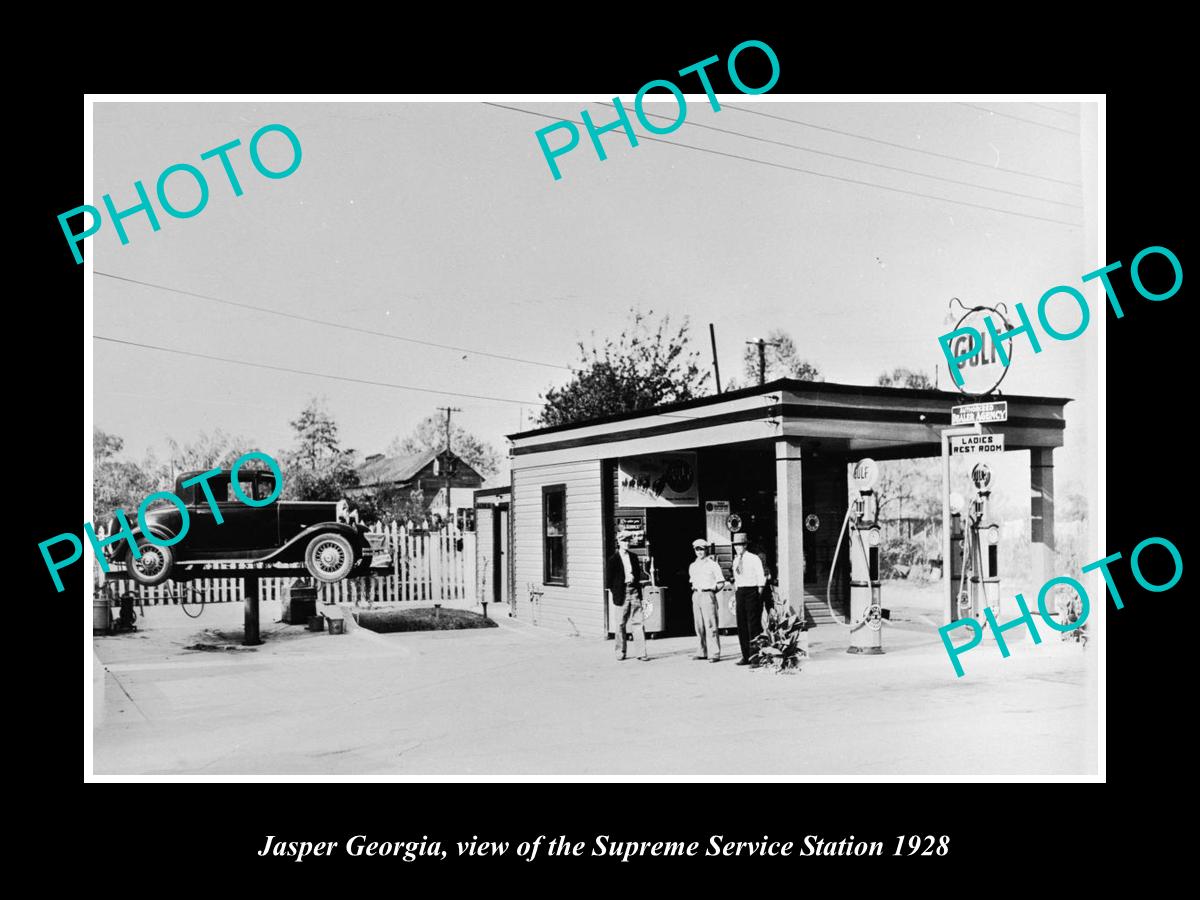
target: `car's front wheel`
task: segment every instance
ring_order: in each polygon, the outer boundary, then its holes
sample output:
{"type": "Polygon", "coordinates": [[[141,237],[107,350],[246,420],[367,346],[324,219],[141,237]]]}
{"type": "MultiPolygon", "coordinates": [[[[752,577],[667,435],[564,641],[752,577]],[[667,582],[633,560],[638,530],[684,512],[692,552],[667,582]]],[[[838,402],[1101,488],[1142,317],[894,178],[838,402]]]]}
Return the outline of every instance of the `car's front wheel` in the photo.
{"type": "Polygon", "coordinates": [[[139,559],[134,559],[130,553],[126,559],[127,574],[136,582],[145,586],[154,586],[162,583],[171,577],[174,560],[173,549],[152,543],[143,537],[138,540],[138,549],[141,555],[139,559]]]}
{"type": "Polygon", "coordinates": [[[315,536],[308,544],[305,555],[306,568],[313,578],[326,583],[338,582],[348,576],[355,563],[354,550],[348,539],[341,534],[327,533],[315,536]]]}

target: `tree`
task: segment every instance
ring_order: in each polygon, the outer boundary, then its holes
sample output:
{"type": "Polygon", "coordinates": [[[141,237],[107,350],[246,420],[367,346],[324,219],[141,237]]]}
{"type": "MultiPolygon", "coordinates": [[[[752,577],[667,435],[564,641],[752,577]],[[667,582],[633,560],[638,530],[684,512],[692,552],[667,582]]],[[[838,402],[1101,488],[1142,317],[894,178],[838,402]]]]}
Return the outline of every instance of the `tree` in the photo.
{"type": "Polygon", "coordinates": [[[899,387],[915,389],[933,389],[935,386],[931,378],[923,372],[913,370],[903,367],[897,367],[891,373],[885,372],[878,377],[877,382],[879,386],[899,387]]]}
{"type": "MultiPolygon", "coordinates": [[[[781,378],[790,378],[807,381],[823,381],[824,379],[816,365],[800,358],[794,342],[786,332],[778,328],[770,330],[765,339],[768,343],[764,350],[765,364],[765,378],[767,382],[781,378]]],[[[758,347],[752,344],[746,344],[743,356],[743,373],[747,387],[759,384],[759,358],[758,347]]],[[[730,389],[736,389],[736,384],[732,384],[730,389]]]]}
{"type": "MultiPolygon", "coordinates": [[[[499,454],[494,447],[471,433],[461,426],[452,422],[451,429],[451,447],[454,453],[486,478],[499,472],[499,454]]],[[[437,414],[432,414],[421,421],[406,438],[393,440],[386,450],[386,454],[406,456],[418,454],[431,450],[441,450],[445,448],[445,419],[437,414]]]]}
{"type": "Polygon", "coordinates": [[[667,314],[655,325],[652,310],[645,313],[630,309],[631,322],[616,340],[606,339],[601,349],[594,345],[590,351],[579,341],[581,363],[572,380],[560,388],[551,388],[543,395],[545,403],[535,423],[542,426],[563,425],[625,412],[651,408],[666,403],[690,400],[701,396],[709,374],[699,365],[700,353],[688,347],[688,320],[674,330],[667,314]]]}
{"type": "Polygon", "coordinates": [[[124,447],[123,438],[94,427],[93,436],[93,522],[98,524],[106,521],[116,509],[123,509],[127,514],[130,519],[143,499],[158,488],[152,468],[135,462],[117,458],[124,447]]]}
{"type": "Polygon", "coordinates": [[[296,434],[294,448],[284,453],[282,463],[285,476],[283,494],[284,499],[311,500],[337,500],[343,498],[347,490],[358,485],[358,479],[353,462],[354,450],[341,450],[337,424],[317,399],[313,397],[302,411],[299,417],[289,423],[296,434]]]}
{"type": "Polygon", "coordinates": [[[217,467],[228,469],[243,454],[254,449],[255,442],[242,436],[230,436],[218,427],[211,434],[202,431],[192,443],[182,444],[173,438],[167,438],[169,451],[167,461],[158,467],[159,480],[165,489],[172,489],[175,476],[182,472],[197,470],[204,471],[217,467]]]}

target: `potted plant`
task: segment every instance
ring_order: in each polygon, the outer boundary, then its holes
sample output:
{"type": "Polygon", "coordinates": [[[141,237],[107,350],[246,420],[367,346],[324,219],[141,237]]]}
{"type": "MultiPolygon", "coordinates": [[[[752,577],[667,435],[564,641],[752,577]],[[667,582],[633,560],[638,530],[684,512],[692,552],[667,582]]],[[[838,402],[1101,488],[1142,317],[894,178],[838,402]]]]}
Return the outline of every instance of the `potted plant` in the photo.
{"type": "Polygon", "coordinates": [[[801,660],[808,656],[808,628],[804,614],[787,605],[776,604],[768,614],[768,621],[764,631],[753,639],[752,646],[757,650],[751,658],[751,664],[761,669],[768,669],[778,674],[782,673],[793,674],[800,671],[801,660]]]}

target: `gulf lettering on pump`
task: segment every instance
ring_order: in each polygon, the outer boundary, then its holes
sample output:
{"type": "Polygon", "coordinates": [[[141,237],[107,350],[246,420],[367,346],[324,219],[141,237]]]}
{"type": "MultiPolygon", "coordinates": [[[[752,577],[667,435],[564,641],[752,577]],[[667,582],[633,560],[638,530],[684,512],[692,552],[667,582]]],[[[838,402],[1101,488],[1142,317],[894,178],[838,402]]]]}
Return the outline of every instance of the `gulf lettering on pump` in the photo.
{"type": "MultiPolygon", "coordinates": [[[[162,210],[171,218],[186,219],[197,216],[207,207],[210,197],[210,187],[203,171],[191,163],[181,162],[169,166],[162,171],[155,182],[154,193],[162,210]],[[189,207],[183,197],[185,193],[196,197],[189,207]]],[[[301,144],[295,132],[287,126],[278,123],[261,126],[251,138],[248,149],[252,166],[264,178],[276,180],[288,177],[298,169],[302,156],[301,144]],[[286,145],[272,138],[271,159],[277,163],[290,153],[290,162],[280,168],[272,168],[264,162],[261,148],[264,138],[272,134],[280,134],[286,141],[286,145]]],[[[122,245],[129,245],[130,239],[124,222],[139,213],[144,213],[152,233],[161,230],[162,225],[143,181],[135,180],[132,186],[137,202],[119,211],[111,193],[103,194],[102,203],[122,245]]],[[[105,218],[98,207],[84,204],[57,216],[58,221],[78,265],[84,261],[79,246],[85,239],[99,233],[105,218]],[[82,215],[84,227],[78,232],[73,231],[67,220],[82,215]]],[[[240,139],[235,139],[198,155],[202,163],[217,157],[234,197],[243,196],[244,190],[229,153],[242,145],[240,139]]]]}
{"type": "MultiPolygon", "coordinates": [[[[1058,342],[1074,340],[1086,331],[1091,320],[1090,308],[1084,295],[1073,286],[1059,285],[1044,292],[1038,302],[1036,316],[1043,332],[1058,342]],[[1051,309],[1057,309],[1058,326],[1051,323],[1051,309]],[[1078,322],[1067,327],[1073,315],[1078,315],[1078,322]]],[[[1159,302],[1173,297],[1182,288],[1182,268],[1177,256],[1168,248],[1156,245],[1145,248],[1134,257],[1129,268],[1130,279],[1137,292],[1147,300],[1159,302]],[[1160,258],[1170,265],[1171,283],[1165,290],[1152,290],[1145,285],[1143,267],[1150,258],[1160,258]]],[[[938,342],[955,384],[962,389],[964,382],[962,370],[966,364],[978,364],[975,360],[986,361],[985,336],[975,327],[961,327],[938,337],[938,342]]],[[[990,314],[984,322],[992,352],[1006,368],[1011,361],[1003,343],[1024,334],[1034,353],[1041,353],[1043,348],[1023,303],[1019,302],[1013,306],[1020,325],[1000,334],[990,314]]],[[[1093,280],[1100,280],[1116,318],[1123,318],[1125,314],[1110,275],[1122,268],[1122,263],[1117,261],[1080,277],[1084,285],[1093,280]]],[[[1159,262],[1154,278],[1155,287],[1164,287],[1166,268],[1159,262]]]]}
{"type": "MultiPolygon", "coordinates": [[[[1047,627],[1061,634],[1069,633],[1084,626],[1091,612],[1091,604],[1084,585],[1071,576],[1058,576],[1046,582],[1039,591],[1037,604],[1038,610],[1047,627]],[[1059,623],[1048,610],[1047,599],[1050,591],[1059,586],[1069,588],[1079,599],[1079,616],[1072,621],[1059,623]]],[[[1183,575],[1182,556],[1175,544],[1167,538],[1155,536],[1145,539],[1136,546],[1130,556],[1130,569],[1137,583],[1149,592],[1159,593],[1172,589],[1183,575]],[[1166,581],[1155,583],[1146,578],[1141,566],[1141,557],[1149,547],[1160,546],[1166,550],[1171,563],[1171,575],[1166,581]]],[[[959,658],[980,644],[983,636],[983,628],[975,618],[964,618],[941,627],[938,632],[957,676],[962,678],[965,673],[959,658]],[[972,632],[967,642],[955,646],[950,639],[950,633],[965,626],[972,632]]],[[[1024,625],[1035,645],[1042,642],[1033,617],[1022,594],[1017,593],[1014,598],[1021,612],[1020,616],[1004,624],[999,623],[990,607],[983,608],[984,616],[1003,658],[1007,658],[1012,654],[1003,634],[1024,625]]],[[[1081,572],[1086,573],[1099,569],[1116,609],[1123,609],[1125,605],[1108,567],[1124,557],[1118,552],[1083,566],[1081,572]]],[[[1166,561],[1160,556],[1156,565],[1160,566],[1166,561]]]]}
{"type": "MultiPolygon", "coordinates": [[[[139,504],[136,515],[138,530],[134,531],[123,509],[117,508],[112,515],[115,526],[112,533],[100,538],[91,522],[83,523],[82,530],[91,546],[102,571],[107,574],[111,571],[106,558],[105,548],[121,541],[127,542],[130,554],[136,560],[143,558],[138,546],[139,538],[157,546],[168,547],[183,541],[190,527],[190,514],[184,501],[173,492],[164,490],[151,493],[139,504]],[[177,533],[169,536],[157,534],[147,525],[146,511],[157,500],[166,500],[180,511],[180,525],[177,533]]],[[[283,476],[278,463],[269,455],[260,451],[251,451],[239,457],[231,467],[233,494],[245,505],[255,507],[265,506],[276,500],[282,492],[283,476]],[[262,459],[275,477],[275,487],[271,495],[261,500],[256,500],[246,495],[239,485],[238,476],[241,466],[251,459],[262,459]]],[[[65,589],[59,572],[80,560],[83,553],[83,541],[74,533],[66,532],[40,542],[38,547],[57,592],[65,589]],[[67,556],[56,559],[50,552],[51,548],[64,542],[72,548],[67,556]]],[[[182,482],[183,487],[200,484],[216,525],[222,524],[224,520],[207,481],[223,470],[215,468],[182,482]]]]}
{"type": "MultiPolygon", "coordinates": [[[[664,79],[653,79],[642,86],[635,95],[633,111],[641,126],[653,135],[666,135],[678,130],[686,122],[687,104],[683,91],[674,82],[664,79]],[[661,127],[653,125],[644,109],[645,96],[652,90],[665,90],[671,94],[678,108],[674,117],[654,115],[658,119],[670,120],[671,124],[661,127]]],[[[759,40],[747,40],[737,45],[731,52],[727,61],[727,69],[731,83],[743,94],[756,95],[767,92],[779,81],[780,69],[778,57],[770,46],[759,40]],[[755,87],[746,84],[739,71],[737,61],[740,54],[753,49],[764,55],[771,68],[771,75],[763,85],[755,87]]],[[[557,159],[576,149],[580,142],[580,134],[575,122],[563,120],[540,129],[533,134],[555,181],[563,178],[557,159]],[[557,131],[565,131],[565,138],[555,137],[555,146],[551,146],[550,135],[557,131]]],[[[633,149],[639,144],[627,111],[619,97],[613,97],[611,102],[616,118],[609,123],[597,126],[588,110],[582,110],[580,116],[600,162],[607,160],[607,153],[600,139],[603,134],[621,130],[633,149]]],[[[678,76],[697,75],[714,112],[720,111],[721,107],[707,72],[708,67],[719,62],[719,57],[715,55],[677,71],[678,76]]]]}

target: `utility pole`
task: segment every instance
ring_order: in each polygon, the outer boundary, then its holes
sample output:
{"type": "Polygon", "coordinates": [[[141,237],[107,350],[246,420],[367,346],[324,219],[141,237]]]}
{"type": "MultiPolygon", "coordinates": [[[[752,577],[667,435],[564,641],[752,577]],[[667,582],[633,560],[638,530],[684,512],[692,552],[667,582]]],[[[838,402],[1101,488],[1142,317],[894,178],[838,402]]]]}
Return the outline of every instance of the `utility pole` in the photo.
{"type": "Polygon", "coordinates": [[[761,338],[756,341],[745,341],[746,344],[757,346],[758,350],[759,364],[759,385],[765,384],[765,372],[766,368],[765,353],[766,346],[779,347],[779,342],[770,342],[761,338]]]}
{"type": "Polygon", "coordinates": [[[709,328],[712,347],[713,365],[715,374],[717,393],[722,393],[722,387],[720,378],[714,324],[710,323],[709,328]]]}
{"type": "Polygon", "coordinates": [[[452,516],[451,499],[451,466],[450,462],[451,442],[451,413],[463,410],[452,407],[439,407],[438,410],[446,413],[445,427],[446,451],[447,456],[444,467],[445,483],[446,521],[450,522],[452,516]]]}

